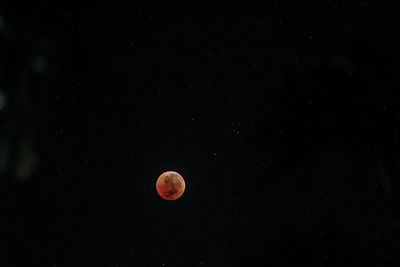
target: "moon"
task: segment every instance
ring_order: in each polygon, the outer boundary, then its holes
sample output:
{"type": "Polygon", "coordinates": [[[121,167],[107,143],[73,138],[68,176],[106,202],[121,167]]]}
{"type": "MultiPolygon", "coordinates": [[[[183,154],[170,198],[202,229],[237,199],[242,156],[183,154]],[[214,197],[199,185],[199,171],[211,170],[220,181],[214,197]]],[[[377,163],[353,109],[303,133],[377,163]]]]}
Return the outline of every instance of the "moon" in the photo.
{"type": "Polygon", "coordinates": [[[159,176],[156,183],[156,188],[157,192],[163,199],[170,200],[175,200],[181,197],[184,192],[185,188],[185,182],[183,178],[179,173],[172,171],[166,171],[159,176]]]}

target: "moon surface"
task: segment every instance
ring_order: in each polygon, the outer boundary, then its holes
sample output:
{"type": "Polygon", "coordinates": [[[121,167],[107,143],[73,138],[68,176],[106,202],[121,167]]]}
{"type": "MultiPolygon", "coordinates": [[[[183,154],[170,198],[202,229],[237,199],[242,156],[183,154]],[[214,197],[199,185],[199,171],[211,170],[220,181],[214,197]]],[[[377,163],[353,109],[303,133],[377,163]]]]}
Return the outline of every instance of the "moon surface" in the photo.
{"type": "Polygon", "coordinates": [[[172,171],[166,171],[159,176],[156,183],[156,189],[158,194],[163,198],[167,200],[175,200],[181,197],[184,192],[185,188],[185,182],[183,178],[179,173],[172,171]]]}

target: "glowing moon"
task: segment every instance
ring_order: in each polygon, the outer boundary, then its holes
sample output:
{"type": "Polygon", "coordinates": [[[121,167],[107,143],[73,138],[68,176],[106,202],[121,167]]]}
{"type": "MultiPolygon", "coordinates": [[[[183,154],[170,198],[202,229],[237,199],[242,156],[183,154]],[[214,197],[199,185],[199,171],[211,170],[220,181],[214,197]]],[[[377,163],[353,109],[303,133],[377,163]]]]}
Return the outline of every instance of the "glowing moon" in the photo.
{"type": "Polygon", "coordinates": [[[163,173],[158,177],[158,179],[156,183],[156,189],[159,195],[163,198],[167,200],[175,200],[181,197],[184,192],[185,188],[185,182],[183,178],[179,173],[172,171],[168,171],[163,173]]]}

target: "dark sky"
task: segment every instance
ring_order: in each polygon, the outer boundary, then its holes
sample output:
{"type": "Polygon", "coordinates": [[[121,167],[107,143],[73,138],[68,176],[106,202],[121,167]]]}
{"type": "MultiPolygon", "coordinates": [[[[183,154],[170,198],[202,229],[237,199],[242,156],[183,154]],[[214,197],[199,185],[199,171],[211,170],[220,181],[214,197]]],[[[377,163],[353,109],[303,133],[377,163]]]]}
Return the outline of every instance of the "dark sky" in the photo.
{"type": "Polygon", "coordinates": [[[400,261],[400,142],[400,115],[398,93],[400,86],[400,30],[398,26],[400,4],[395,2],[361,1],[345,4],[329,0],[325,4],[270,2],[264,5],[209,3],[202,1],[149,1],[124,6],[110,1],[106,4],[61,4],[56,1],[41,1],[26,5],[3,0],[0,9],[0,266],[213,266],[254,266],[291,265],[344,266],[387,265],[400,261]],[[167,169],[177,171],[186,179],[186,192],[176,201],[162,200],[155,191],[156,178],[167,169]]]}

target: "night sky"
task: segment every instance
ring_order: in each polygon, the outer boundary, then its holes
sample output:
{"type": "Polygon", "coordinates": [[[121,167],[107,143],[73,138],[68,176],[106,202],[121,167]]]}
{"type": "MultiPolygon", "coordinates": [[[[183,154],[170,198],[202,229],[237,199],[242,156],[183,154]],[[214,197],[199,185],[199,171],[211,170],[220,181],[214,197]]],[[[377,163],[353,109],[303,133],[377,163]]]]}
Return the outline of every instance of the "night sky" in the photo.
{"type": "Polygon", "coordinates": [[[400,102],[397,96],[400,89],[400,3],[381,1],[355,1],[344,4],[332,1],[321,4],[268,1],[262,7],[244,3],[164,0],[119,4],[61,3],[57,1],[40,1],[25,5],[8,0],[0,4],[0,266],[68,267],[73,266],[166,266],[209,266],[213,267],[298,265],[317,266],[386,266],[400,261],[400,102]],[[169,170],[179,172],[186,180],[186,192],[176,201],[163,200],[156,192],[155,184],[159,174],[169,170]]]}

